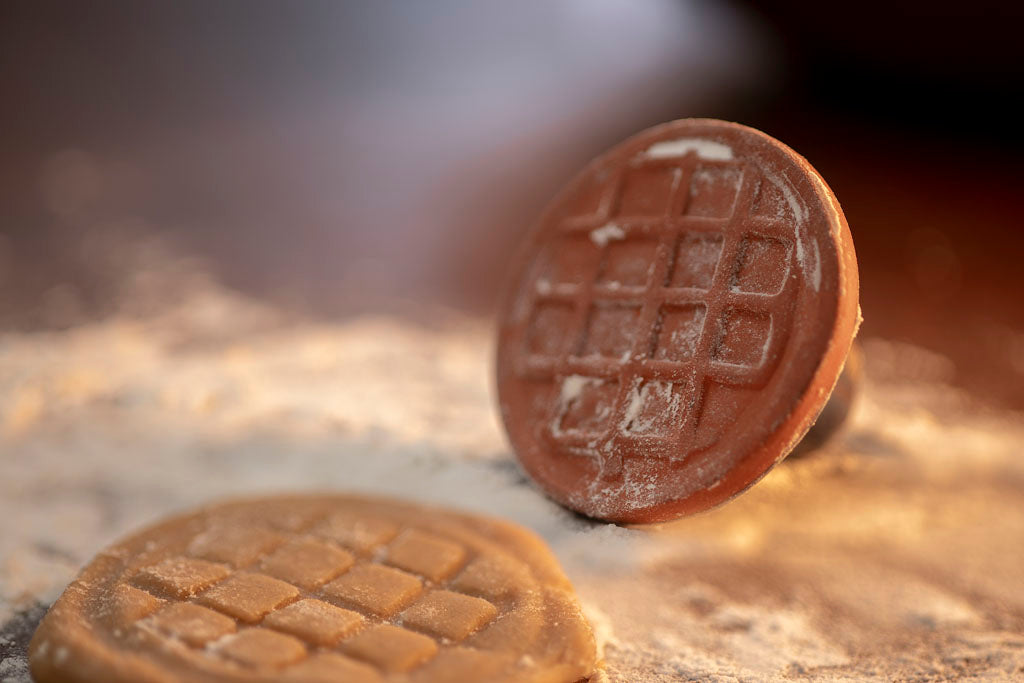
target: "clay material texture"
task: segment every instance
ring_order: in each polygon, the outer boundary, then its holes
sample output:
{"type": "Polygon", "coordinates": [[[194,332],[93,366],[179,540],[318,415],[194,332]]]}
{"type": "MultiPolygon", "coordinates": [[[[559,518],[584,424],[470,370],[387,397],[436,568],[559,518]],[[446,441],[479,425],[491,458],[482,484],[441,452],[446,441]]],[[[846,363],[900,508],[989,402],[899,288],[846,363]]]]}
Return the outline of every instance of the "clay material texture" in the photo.
{"type": "Polygon", "coordinates": [[[525,242],[500,314],[497,371],[501,413],[516,454],[526,471],[555,500],[586,515],[616,522],[659,522],[704,510],[725,502],[753,484],[792,449],[817,418],[839,376],[858,325],[858,277],[851,235],[837,201],[815,170],[790,148],[758,131],[732,123],[697,119],[672,122],[638,134],[591,163],[555,198],[525,242]]]}

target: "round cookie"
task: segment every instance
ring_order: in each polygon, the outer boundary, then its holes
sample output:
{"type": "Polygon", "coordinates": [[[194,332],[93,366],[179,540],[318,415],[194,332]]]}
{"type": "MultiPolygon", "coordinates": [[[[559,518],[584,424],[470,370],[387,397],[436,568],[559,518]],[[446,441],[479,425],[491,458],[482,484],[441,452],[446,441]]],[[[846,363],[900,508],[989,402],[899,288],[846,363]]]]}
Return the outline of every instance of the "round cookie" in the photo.
{"type": "Polygon", "coordinates": [[[556,501],[589,516],[617,522],[659,522],[702,511],[726,501],[753,484],[792,449],[817,418],[838,378],[859,323],[857,265],[849,229],[835,197],[808,162],[780,142],[754,129],[723,121],[692,119],[671,122],[642,132],[593,161],[552,201],[525,243],[499,314],[497,370],[501,413],[517,457],[531,477],[556,501]]]}
{"type": "Polygon", "coordinates": [[[466,680],[573,682],[595,672],[595,643],[569,583],[542,540],[512,523],[436,508],[381,499],[338,496],[302,496],[240,501],[213,506],[155,525],[101,552],[81,573],[45,616],[30,645],[30,667],[36,681],[173,682],[331,681],[424,683],[466,680]]]}

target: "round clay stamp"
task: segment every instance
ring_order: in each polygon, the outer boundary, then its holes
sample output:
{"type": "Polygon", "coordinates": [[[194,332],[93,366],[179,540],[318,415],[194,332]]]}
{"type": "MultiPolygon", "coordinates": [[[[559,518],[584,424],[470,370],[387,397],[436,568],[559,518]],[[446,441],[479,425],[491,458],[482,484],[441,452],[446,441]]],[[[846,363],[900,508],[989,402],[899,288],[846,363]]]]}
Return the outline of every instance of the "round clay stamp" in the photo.
{"type": "Polygon", "coordinates": [[[433,681],[579,681],[596,671],[595,641],[569,583],[544,543],[527,530],[506,522],[436,508],[380,499],[333,496],[307,496],[234,502],[211,507],[156,525],[101,552],[49,610],[30,644],[30,667],[36,681],[175,682],[327,681],[429,683],[433,681]]]}
{"type": "Polygon", "coordinates": [[[723,121],[693,119],[672,122],[641,132],[592,162],[551,203],[527,239],[500,312],[497,369],[501,412],[517,457],[531,477],[556,501],[589,516],[617,522],[658,522],[701,511],[731,499],[759,479],[801,439],[824,406],[840,374],[859,322],[857,266],[850,231],[834,195],[808,162],[785,145],[754,129],[723,121]]]}

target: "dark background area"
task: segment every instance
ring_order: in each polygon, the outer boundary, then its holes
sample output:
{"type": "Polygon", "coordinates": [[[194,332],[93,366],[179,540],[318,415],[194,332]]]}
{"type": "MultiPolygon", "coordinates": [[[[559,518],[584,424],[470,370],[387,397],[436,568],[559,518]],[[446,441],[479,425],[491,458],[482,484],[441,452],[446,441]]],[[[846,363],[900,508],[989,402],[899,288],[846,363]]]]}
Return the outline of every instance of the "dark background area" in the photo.
{"type": "Polygon", "coordinates": [[[808,158],[836,192],[852,228],[861,270],[864,335],[910,342],[952,359],[951,381],[992,402],[1024,409],[1024,222],[1021,217],[1024,140],[1020,130],[1024,53],[1019,33],[1024,11],[974,2],[944,14],[930,4],[862,3],[841,14],[818,3],[576,2],[194,2],[4,3],[0,10],[0,327],[9,330],[59,329],[116,313],[143,314],[187,293],[172,286],[180,263],[198,263],[228,288],[304,315],[335,319],[370,311],[392,312],[427,321],[440,307],[487,315],[501,285],[506,257],[550,197],[588,158],[649,125],[679,117],[702,116],[741,121],[778,137],[808,158]]]}

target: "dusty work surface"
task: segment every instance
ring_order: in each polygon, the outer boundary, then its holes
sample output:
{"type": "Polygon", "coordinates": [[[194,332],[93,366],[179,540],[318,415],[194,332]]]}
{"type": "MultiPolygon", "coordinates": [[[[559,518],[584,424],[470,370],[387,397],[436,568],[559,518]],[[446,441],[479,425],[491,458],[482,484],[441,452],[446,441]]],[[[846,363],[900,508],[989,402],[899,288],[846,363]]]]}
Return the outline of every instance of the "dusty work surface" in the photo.
{"type": "Polygon", "coordinates": [[[2,335],[0,346],[0,681],[28,681],[24,650],[35,623],[82,564],[118,536],[169,513],[222,496],[292,490],[368,491],[436,502],[510,518],[539,532],[551,544],[575,585],[603,645],[608,677],[616,681],[729,680],[1004,679],[1024,676],[1024,426],[1019,415],[981,407],[947,386],[948,362],[916,349],[872,339],[866,343],[867,384],[845,432],[826,452],[783,464],[747,494],[719,510],[654,529],[623,529],[575,517],[542,497],[513,464],[493,407],[490,324],[450,319],[431,329],[387,319],[362,319],[331,325],[285,321],[275,313],[213,289],[195,295],[173,311],[143,319],[117,318],[60,332],[2,335]]]}

